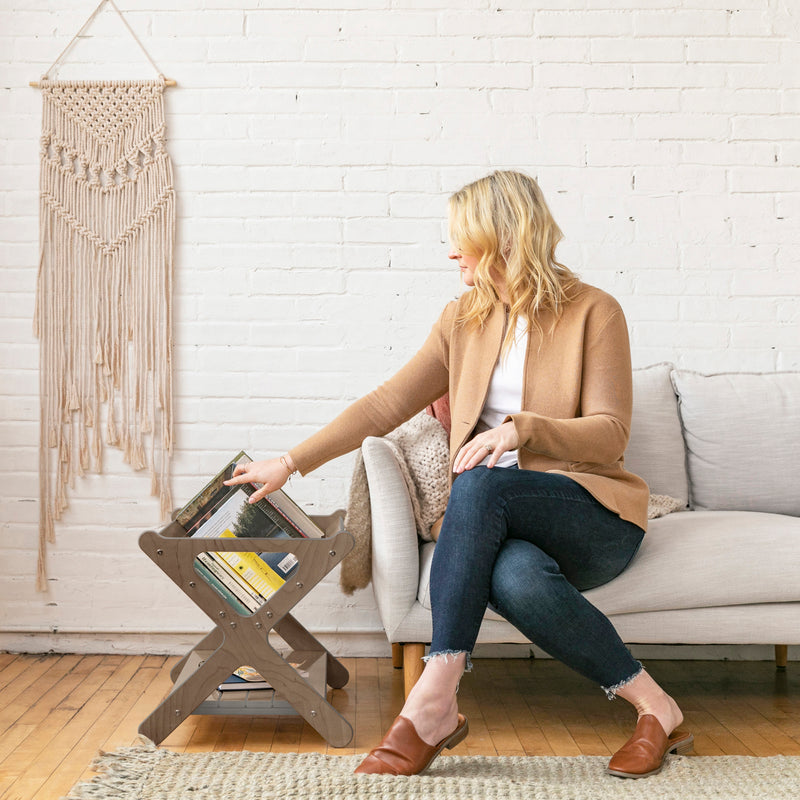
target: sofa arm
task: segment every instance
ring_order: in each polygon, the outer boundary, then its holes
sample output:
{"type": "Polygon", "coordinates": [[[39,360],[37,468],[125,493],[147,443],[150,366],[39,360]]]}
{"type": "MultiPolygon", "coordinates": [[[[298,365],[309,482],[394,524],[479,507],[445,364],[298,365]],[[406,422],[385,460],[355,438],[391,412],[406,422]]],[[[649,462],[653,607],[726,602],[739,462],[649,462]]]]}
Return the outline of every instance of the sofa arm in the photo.
{"type": "Polygon", "coordinates": [[[419,544],[411,502],[406,484],[393,452],[383,439],[369,436],[361,445],[369,489],[372,531],[372,582],[378,610],[389,640],[393,642],[393,634],[416,601],[419,582],[419,544]]]}

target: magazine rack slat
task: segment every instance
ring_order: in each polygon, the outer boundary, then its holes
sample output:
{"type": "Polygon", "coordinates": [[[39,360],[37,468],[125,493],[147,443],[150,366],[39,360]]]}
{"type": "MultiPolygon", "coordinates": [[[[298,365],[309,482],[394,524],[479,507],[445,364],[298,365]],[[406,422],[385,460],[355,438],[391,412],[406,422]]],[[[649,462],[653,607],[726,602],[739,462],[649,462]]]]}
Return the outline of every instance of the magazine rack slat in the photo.
{"type": "Polygon", "coordinates": [[[191,538],[177,522],[172,522],[159,532],[146,531],[139,538],[139,546],[197,606],[214,622],[215,626],[171,671],[174,687],[168,696],[139,727],[139,732],[158,744],[199,707],[234,670],[243,665],[253,666],[294,709],[333,746],[344,747],[351,741],[353,732],[349,723],[327,700],[325,694],[299,673],[269,642],[269,631],[275,631],[295,652],[295,659],[311,663],[325,656],[325,682],[333,688],[342,688],[350,678],[347,669],[288,612],[353,548],[353,536],[342,530],[325,538],[213,538],[191,538]],[[201,552],[292,552],[300,562],[294,575],[252,615],[241,615],[194,570],[194,560],[201,552]]]}

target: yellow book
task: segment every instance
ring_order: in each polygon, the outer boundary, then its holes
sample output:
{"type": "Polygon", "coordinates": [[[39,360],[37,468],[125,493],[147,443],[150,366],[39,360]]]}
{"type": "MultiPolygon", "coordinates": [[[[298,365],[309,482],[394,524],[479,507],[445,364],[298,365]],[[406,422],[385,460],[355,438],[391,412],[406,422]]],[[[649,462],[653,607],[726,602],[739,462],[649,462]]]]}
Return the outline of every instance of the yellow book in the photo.
{"type": "MultiPolygon", "coordinates": [[[[222,558],[249,584],[260,594],[267,599],[284,585],[285,581],[266,563],[255,552],[221,552],[217,554],[222,558]]],[[[221,538],[236,538],[232,531],[227,529],[219,533],[221,538]]]]}

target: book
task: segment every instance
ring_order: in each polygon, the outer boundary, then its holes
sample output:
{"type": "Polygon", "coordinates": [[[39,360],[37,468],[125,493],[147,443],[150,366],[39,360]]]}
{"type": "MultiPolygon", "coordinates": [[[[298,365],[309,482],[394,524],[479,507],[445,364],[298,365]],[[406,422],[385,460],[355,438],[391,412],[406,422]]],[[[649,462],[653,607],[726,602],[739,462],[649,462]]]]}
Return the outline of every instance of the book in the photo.
{"type": "Polygon", "coordinates": [[[203,578],[219,596],[226,600],[239,614],[246,615],[252,613],[249,607],[245,605],[219,579],[199,558],[194,563],[195,569],[199,576],[203,578]]]}
{"type": "MultiPolygon", "coordinates": [[[[229,552],[221,554],[224,559],[237,573],[263,596],[268,597],[280,588],[285,582],[286,578],[299,563],[296,557],[290,553],[260,554],[248,552],[229,552]],[[291,564],[291,568],[281,574],[272,567],[264,555],[272,555],[277,556],[281,563],[291,564]]],[[[229,531],[225,531],[220,535],[224,538],[233,538],[234,534],[229,531]]]]}
{"type": "MultiPolygon", "coordinates": [[[[274,492],[254,503],[249,503],[249,498],[260,486],[256,484],[225,486],[224,481],[230,478],[238,464],[251,462],[249,456],[241,451],[188,503],[176,514],[175,521],[183,527],[189,536],[200,538],[323,538],[324,534],[283,491],[274,492]]],[[[201,554],[195,561],[195,567],[204,579],[214,578],[212,588],[240,612],[242,607],[252,614],[291,577],[300,564],[293,552],[210,552],[201,554]]]]}
{"type": "MultiPolygon", "coordinates": [[[[216,689],[221,692],[228,691],[245,691],[273,689],[274,687],[265,679],[251,666],[242,666],[237,669],[221,684],[216,689]]],[[[303,669],[302,662],[289,662],[301,677],[308,679],[309,675],[308,670],[303,669]]]]}
{"type": "Polygon", "coordinates": [[[219,691],[243,691],[273,689],[272,685],[261,676],[256,670],[249,666],[244,666],[239,668],[221,684],[217,687],[219,691]]]}
{"type": "Polygon", "coordinates": [[[226,599],[233,598],[246,609],[246,613],[252,613],[259,609],[266,599],[253,593],[253,587],[237,580],[237,575],[214,553],[199,553],[194,566],[201,564],[204,568],[206,573],[210,573],[215,578],[215,589],[226,599]]]}
{"type": "MultiPolygon", "coordinates": [[[[190,536],[212,516],[215,512],[230,496],[238,491],[242,491],[249,497],[259,488],[261,484],[243,484],[236,486],[225,486],[224,481],[232,477],[236,467],[240,464],[246,464],[252,461],[244,451],[240,451],[201,491],[178,512],[175,519],[186,531],[190,536]]],[[[241,531],[236,532],[237,536],[277,536],[322,538],[326,535],[292,500],[284,491],[280,490],[269,494],[250,507],[260,509],[273,524],[270,534],[261,521],[256,532],[249,532],[248,520],[244,519],[241,531]]]]}

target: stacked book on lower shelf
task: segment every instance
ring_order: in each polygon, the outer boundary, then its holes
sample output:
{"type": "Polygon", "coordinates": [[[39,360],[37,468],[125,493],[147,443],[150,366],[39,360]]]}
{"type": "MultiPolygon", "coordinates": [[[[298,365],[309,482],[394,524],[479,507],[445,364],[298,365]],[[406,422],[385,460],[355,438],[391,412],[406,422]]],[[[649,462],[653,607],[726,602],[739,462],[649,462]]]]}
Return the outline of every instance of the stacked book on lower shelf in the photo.
{"type": "MultiPolygon", "coordinates": [[[[198,714],[234,715],[239,714],[277,715],[296,714],[295,710],[289,701],[281,696],[264,678],[259,681],[243,681],[240,688],[217,688],[194,712],[198,714]],[[248,683],[261,688],[249,688],[248,683]]],[[[324,695],[326,690],[326,653],[317,651],[310,652],[294,651],[287,656],[287,662],[319,692],[324,695]]],[[[184,674],[191,674],[201,665],[205,654],[195,652],[185,665],[177,682],[183,679],[184,674]]],[[[245,666],[244,670],[251,670],[245,666]]]]}

